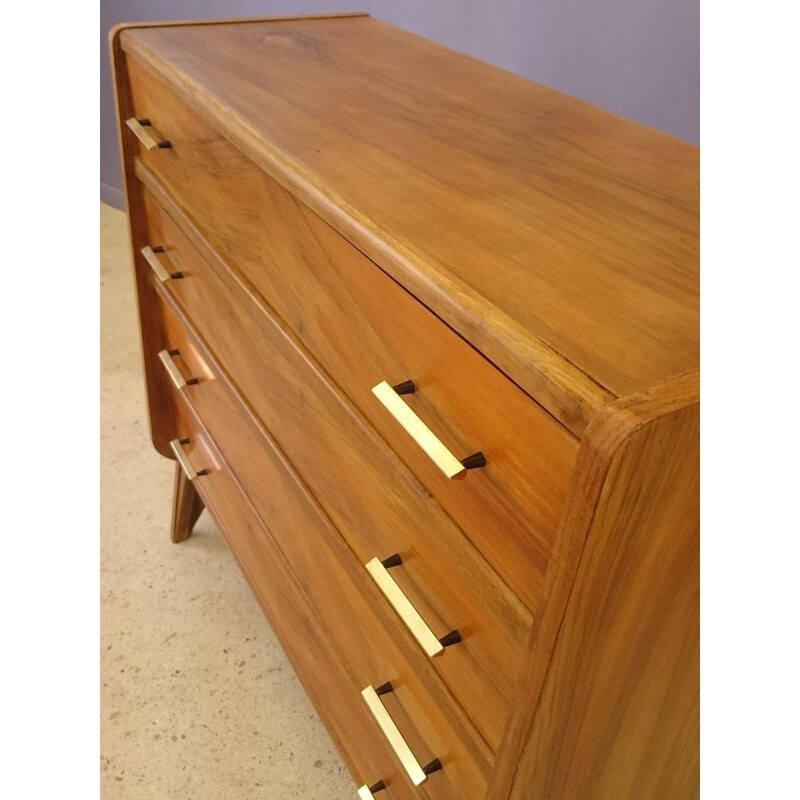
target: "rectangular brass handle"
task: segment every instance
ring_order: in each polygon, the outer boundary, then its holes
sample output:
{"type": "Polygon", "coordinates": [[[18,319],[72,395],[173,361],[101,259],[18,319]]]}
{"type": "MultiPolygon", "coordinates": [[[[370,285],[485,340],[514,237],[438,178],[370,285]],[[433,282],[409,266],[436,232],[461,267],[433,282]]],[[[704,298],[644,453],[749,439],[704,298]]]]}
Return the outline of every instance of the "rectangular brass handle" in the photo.
{"type": "Polygon", "coordinates": [[[164,253],[164,248],[159,246],[155,248],[148,245],[141,249],[141,253],[150,267],[162,283],[172,279],[178,279],[184,277],[181,271],[169,272],[161,262],[157,253],[164,253]]]}
{"type": "Polygon", "coordinates": [[[173,356],[179,354],[178,350],[166,350],[159,351],[158,356],[164,366],[176,389],[180,390],[189,385],[194,385],[198,383],[198,379],[193,377],[185,379],[173,359],[173,356]]]}
{"type": "Polygon", "coordinates": [[[424,767],[420,765],[394,722],[381,701],[379,695],[394,691],[391,683],[386,683],[376,689],[371,685],[363,689],[361,693],[369,709],[382,731],[413,784],[418,786],[426,781],[429,774],[442,769],[441,763],[437,758],[424,767]]]}
{"type": "Polygon", "coordinates": [[[371,786],[363,785],[358,790],[358,794],[359,800],[374,800],[374,794],[384,790],[386,787],[385,781],[381,780],[371,786]]]}
{"type": "Polygon", "coordinates": [[[402,562],[400,556],[396,554],[384,561],[376,557],[369,561],[365,566],[367,570],[384,595],[393,607],[427,655],[431,658],[441,655],[446,647],[461,641],[461,637],[457,630],[453,630],[440,639],[433,632],[387,570],[387,566],[399,566],[402,562]]]}
{"type": "Polygon", "coordinates": [[[460,462],[407,404],[403,400],[397,390],[402,389],[404,393],[413,393],[415,390],[413,382],[409,381],[394,387],[383,381],[371,389],[373,393],[395,419],[449,479],[460,479],[465,476],[467,470],[485,465],[486,461],[482,453],[475,453],[460,462]]]}
{"type": "Polygon", "coordinates": [[[189,481],[195,481],[199,477],[207,474],[207,470],[196,471],[182,446],[189,443],[189,439],[175,439],[170,442],[170,447],[189,481]]]}
{"type": "Polygon", "coordinates": [[[159,139],[154,137],[148,128],[152,127],[149,119],[138,119],[133,117],[126,120],[126,124],[147,150],[151,150],[155,148],[170,148],[172,143],[167,140],[159,139]]]}

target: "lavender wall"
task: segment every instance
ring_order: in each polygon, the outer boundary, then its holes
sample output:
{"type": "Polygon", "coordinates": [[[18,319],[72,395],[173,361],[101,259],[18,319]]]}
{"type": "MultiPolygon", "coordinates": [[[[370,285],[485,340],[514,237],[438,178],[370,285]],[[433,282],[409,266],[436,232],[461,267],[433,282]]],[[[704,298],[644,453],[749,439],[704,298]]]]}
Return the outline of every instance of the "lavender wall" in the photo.
{"type": "Polygon", "coordinates": [[[101,199],[118,207],[123,206],[106,36],[111,26],[123,21],[249,17],[362,10],[378,18],[442,44],[695,144],[699,143],[699,0],[476,0],[220,0],[101,0],[101,199]]]}

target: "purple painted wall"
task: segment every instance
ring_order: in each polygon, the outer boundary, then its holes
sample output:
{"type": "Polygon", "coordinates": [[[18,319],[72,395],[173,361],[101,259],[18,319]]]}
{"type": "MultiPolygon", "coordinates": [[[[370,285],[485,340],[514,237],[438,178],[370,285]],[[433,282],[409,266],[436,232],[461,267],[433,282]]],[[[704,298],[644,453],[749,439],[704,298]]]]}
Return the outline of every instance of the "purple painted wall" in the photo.
{"type": "Polygon", "coordinates": [[[695,144],[699,143],[699,0],[473,0],[237,0],[194,0],[190,3],[173,0],[101,0],[101,199],[118,207],[123,206],[107,45],[108,30],[119,22],[159,20],[251,17],[358,10],[547,86],[695,144]]]}

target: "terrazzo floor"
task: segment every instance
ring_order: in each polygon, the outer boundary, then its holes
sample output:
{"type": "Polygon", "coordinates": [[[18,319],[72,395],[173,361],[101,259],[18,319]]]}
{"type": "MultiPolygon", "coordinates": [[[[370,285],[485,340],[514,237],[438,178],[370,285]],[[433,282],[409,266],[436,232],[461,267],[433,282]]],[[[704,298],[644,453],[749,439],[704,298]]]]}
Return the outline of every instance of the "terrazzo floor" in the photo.
{"type": "Polygon", "coordinates": [[[209,516],[204,512],[190,540],[174,546],[168,536],[174,464],[158,455],[149,443],[126,221],[123,213],[101,203],[101,797],[105,800],[294,800],[353,800],[355,786],[209,516]]]}

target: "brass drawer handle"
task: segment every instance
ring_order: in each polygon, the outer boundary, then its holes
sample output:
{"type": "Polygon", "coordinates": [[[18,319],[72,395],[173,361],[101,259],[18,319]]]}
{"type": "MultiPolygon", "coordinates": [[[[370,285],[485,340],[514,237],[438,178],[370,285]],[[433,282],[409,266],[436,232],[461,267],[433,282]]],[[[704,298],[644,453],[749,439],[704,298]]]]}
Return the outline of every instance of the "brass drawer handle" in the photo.
{"type": "Polygon", "coordinates": [[[126,120],[126,124],[147,150],[158,148],[171,148],[171,142],[167,140],[160,140],[154,137],[148,128],[152,128],[151,122],[148,118],[138,119],[133,117],[126,120]]]}
{"type": "Polygon", "coordinates": [[[178,279],[183,278],[183,273],[179,271],[173,272],[169,272],[160,261],[157,254],[165,251],[163,246],[155,246],[157,247],[145,246],[140,252],[158,278],[162,283],[172,279],[178,279]]]}
{"type": "Polygon", "coordinates": [[[170,377],[176,389],[180,390],[189,385],[197,385],[198,379],[194,377],[185,379],[173,359],[173,356],[181,354],[179,350],[168,350],[166,349],[159,352],[158,356],[170,377]]]}
{"type": "Polygon", "coordinates": [[[207,470],[196,471],[183,448],[184,445],[189,443],[190,439],[183,439],[181,440],[175,439],[170,442],[170,447],[189,481],[195,481],[199,477],[208,474],[207,470]]]}
{"type": "Polygon", "coordinates": [[[414,393],[416,388],[413,382],[409,380],[392,387],[385,380],[373,388],[372,392],[395,419],[434,462],[448,479],[463,478],[468,470],[485,466],[486,460],[482,452],[476,453],[462,460],[458,460],[403,400],[400,395],[414,393]]]}
{"type": "Polygon", "coordinates": [[[371,786],[363,785],[358,790],[358,794],[359,800],[374,800],[374,794],[375,794],[386,789],[386,783],[382,780],[380,780],[371,786]]]}
{"type": "Polygon", "coordinates": [[[390,681],[376,688],[369,685],[361,693],[369,709],[382,731],[413,784],[418,786],[426,781],[428,775],[442,769],[442,765],[439,759],[435,759],[424,767],[419,764],[402,735],[381,701],[379,696],[393,691],[393,686],[390,681]]]}
{"type": "Polygon", "coordinates": [[[384,560],[374,558],[365,565],[367,570],[385,596],[428,656],[432,658],[441,655],[446,647],[462,641],[460,634],[457,630],[453,630],[440,639],[432,631],[389,573],[388,568],[401,565],[402,561],[400,554],[396,554],[384,560]]]}

